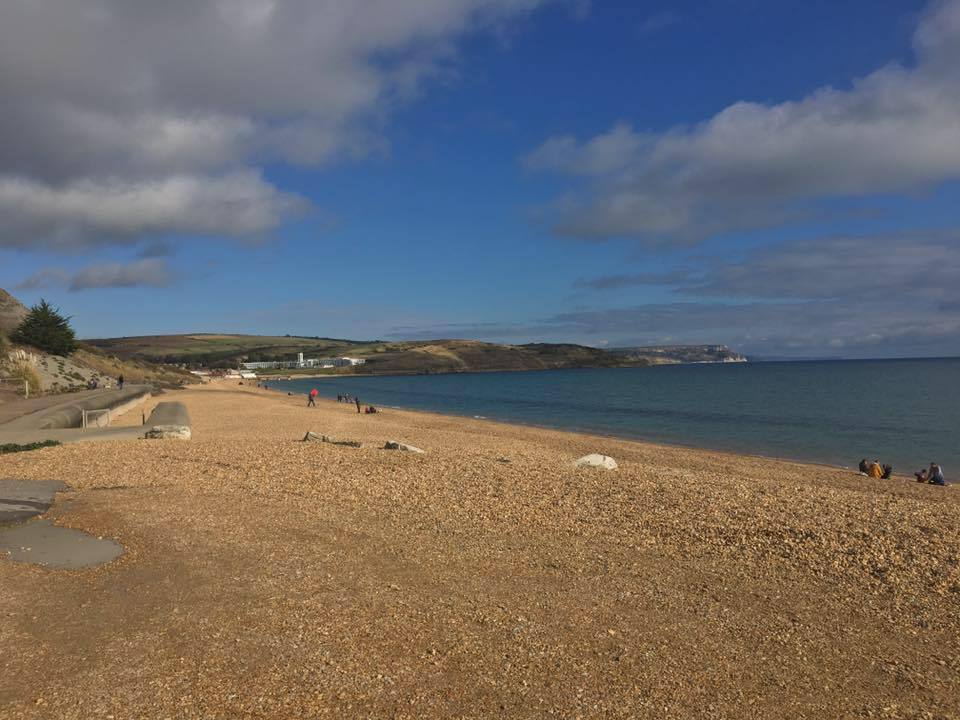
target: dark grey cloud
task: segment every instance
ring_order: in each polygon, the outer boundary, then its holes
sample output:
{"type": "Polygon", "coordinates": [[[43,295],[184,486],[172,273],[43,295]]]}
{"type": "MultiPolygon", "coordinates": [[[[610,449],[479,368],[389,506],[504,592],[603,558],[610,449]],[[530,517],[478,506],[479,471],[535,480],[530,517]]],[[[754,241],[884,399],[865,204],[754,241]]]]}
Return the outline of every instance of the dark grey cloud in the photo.
{"type": "Polygon", "coordinates": [[[56,268],[47,268],[37,272],[15,285],[15,289],[27,291],[30,290],[43,289],[65,285],[69,282],[70,275],[67,271],[56,268]]]}
{"type": "Polygon", "coordinates": [[[547,0],[210,0],[157,2],[150,0],[17,0],[0,5],[0,95],[5,101],[0,118],[0,248],[72,248],[107,243],[132,243],[144,236],[174,232],[243,236],[270,232],[306,201],[264,179],[256,168],[271,160],[318,166],[334,158],[383,151],[383,121],[391,108],[420,92],[424,82],[455,60],[454,44],[466,31],[493,27],[529,12],[547,0]]]}
{"type": "Polygon", "coordinates": [[[166,287],[174,283],[175,276],[163,260],[157,259],[142,259],[126,264],[117,262],[97,264],[84,268],[73,277],[68,288],[72,291],[105,288],[138,287],[142,286],[157,287],[166,287]]]}
{"type": "Polygon", "coordinates": [[[177,251],[177,246],[170,242],[165,240],[156,239],[148,242],[139,249],[138,256],[142,258],[160,258],[169,257],[175,255],[177,251]]]}
{"type": "Polygon", "coordinates": [[[853,197],[914,191],[960,177],[960,7],[960,0],[934,1],[914,32],[915,65],[908,67],[892,63],[857,81],[848,90],[825,87],[800,100],[771,105],[739,101],[698,126],[674,128],[662,133],[640,132],[621,122],[606,133],[581,141],[571,136],[552,137],[523,159],[528,169],[566,174],[575,178],[573,188],[551,210],[552,223],[559,234],[590,240],[632,236],[650,241],[691,243],[720,232],[763,227],[811,217],[817,213],[817,200],[828,197],[853,197]]]}
{"type": "Polygon", "coordinates": [[[760,247],[733,257],[690,257],[683,268],[660,273],[617,274],[578,280],[574,287],[598,290],[608,290],[634,286],[673,285],[677,294],[709,298],[786,300],[840,299],[868,295],[882,288],[889,293],[896,293],[904,302],[941,301],[960,292],[956,278],[960,278],[960,234],[959,230],[863,236],[836,236],[788,242],[760,247]]]}
{"type": "Polygon", "coordinates": [[[112,262],[89,265],[73,273],[61,268],[49,268],[41,270],[17,285],[17,289],[25,290],[42,289],[54,287],[65,287],[72,292],[94,289],[141,287],[168,287],[176,281],[176,275],[168,266],[164,260],[157,258],[146,258],[127,263],[112,262]]]}

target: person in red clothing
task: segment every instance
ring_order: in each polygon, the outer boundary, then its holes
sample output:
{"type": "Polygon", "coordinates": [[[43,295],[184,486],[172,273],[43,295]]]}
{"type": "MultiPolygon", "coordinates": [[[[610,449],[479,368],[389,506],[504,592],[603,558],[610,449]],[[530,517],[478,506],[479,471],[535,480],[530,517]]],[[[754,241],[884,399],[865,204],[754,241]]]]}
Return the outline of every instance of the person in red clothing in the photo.
{"type": "Polygon", "coordinates": [[[315,407],[315,400],[318,394],[317,388],[312,388],[308,395],[308,407],[312,406],[315,407]]]}

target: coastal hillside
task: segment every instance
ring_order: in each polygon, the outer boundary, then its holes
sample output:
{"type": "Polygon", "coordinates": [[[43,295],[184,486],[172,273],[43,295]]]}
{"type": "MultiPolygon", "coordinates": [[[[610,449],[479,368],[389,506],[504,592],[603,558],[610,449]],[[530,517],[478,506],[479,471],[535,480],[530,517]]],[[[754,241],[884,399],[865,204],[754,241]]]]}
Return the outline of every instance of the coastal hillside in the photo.
{"type": "Polygon", "coordinates": [[[0,288],[0,335],[8,335],[22,322],[28,311],[26,307],[4,289],[0,288]]]}
{"type": "Polygon", "coordinates": [[[747,359],[723,345],[667,346],[603,349],[574,344],[538,343],[515,345],[456,339],[445,339],[418,341],[362,341],[320,337],[197,333],[178,335],[122,337],[85,341],[90,345],[119,358],[199,368],[234,368],[243,362],[294,361],[300,352],[307,358],[351,357],[363,359],[365,364],[344,368],[329,369],[331,374],[429,373],[470,372],[500,370],[532,370],[601,367],[642,367],[655,364],[704,362],[741,362],[747,359]]]}
{"type": "Polygon", "coordinates": [[[645,360],[652,364],[705,363],[718,363],[747,362],[746,356],[735,352],[725,345],[664,345],[657,346],[611,348],[609,352],[620,357],[635,361],[645,360]]]}
{"type": "Polygon", "coordinates": [[[539,344],[511,345],[462,340],[400,341],[356,341],[319,337],[192,334],[188,335],[149,336],[89,340],[88,344],[123,359],[182,364],[193,367],[235,367],[243,361],[291,361],[301,352],[308,358],[347,356],[365,359],[365,364],[349,368],[337,368],[335,372],[362,374],[393,373],[436,373],[496,370],[534,370],[591,367],[644,366],[648,362],[614,355],[604,350],[573,344],[539,344]]]}

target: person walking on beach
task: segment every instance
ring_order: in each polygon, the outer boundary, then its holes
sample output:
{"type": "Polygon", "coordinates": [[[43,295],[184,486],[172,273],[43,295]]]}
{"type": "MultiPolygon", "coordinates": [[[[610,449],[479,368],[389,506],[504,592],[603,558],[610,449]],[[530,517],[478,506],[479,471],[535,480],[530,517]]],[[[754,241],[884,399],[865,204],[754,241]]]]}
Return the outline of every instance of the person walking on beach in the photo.
{"type": "Polygon", "coordinates": [[[123,374],[120,374],[118,378],[118,388],[119,390],[123,390],[125,380],[123,374]]]}
{"type": "Polygon", "coordinates": [[[355,398],[356,407],[357,409],[357,413],[360,414],[361,412],[361,404],[359,398],[355,398]]]}
{"type": "Polygon", "coordinates": [[[315,407],[315,399],[318,394],[317,388],[312,388],[308,395],[308,407],[315,407]]]}

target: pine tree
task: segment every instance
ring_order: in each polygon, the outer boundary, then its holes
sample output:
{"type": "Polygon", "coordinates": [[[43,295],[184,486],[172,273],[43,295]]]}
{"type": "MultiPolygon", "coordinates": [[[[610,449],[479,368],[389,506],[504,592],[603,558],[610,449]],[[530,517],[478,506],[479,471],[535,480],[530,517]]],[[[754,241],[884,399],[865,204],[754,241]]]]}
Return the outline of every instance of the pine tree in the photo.
{"type": "Polygon", "coordinates": [[[10,340],[16,343],[28,345],[47,352],[58,355],[69,355],[77,349],[77,343],[74,331],[69,323],[69,317],[65,317],[42,298],[40,303],[32,307],[23,321],[11,335],[10,340]]]}

